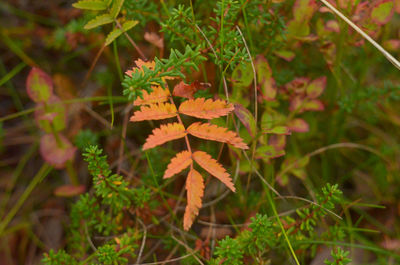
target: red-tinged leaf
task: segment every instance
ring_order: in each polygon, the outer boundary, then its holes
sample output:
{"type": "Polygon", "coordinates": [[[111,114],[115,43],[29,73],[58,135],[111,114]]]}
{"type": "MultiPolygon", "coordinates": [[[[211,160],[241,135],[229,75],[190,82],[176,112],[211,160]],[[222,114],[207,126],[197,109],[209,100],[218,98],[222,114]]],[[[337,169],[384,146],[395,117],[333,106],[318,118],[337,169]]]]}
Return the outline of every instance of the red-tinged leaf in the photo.
{"type": "Polygon", "coordinates": [[[186,84],[182,81],[176,85],[173,90],[173,95],[176,96],[192,99],[194,98],[194,94],[197,90],[197,88],[192,84],[186,84]]]}
{"type": "Polygon", "coordinates": [[[392,40],[388,40],[383,43],[383,47],[388,50],[394,52],[399,50],[400,48],[400,40],[394,39],[390,39],[392,40]]]}
{"type": "Polygon", "coordinates": [[[66,110],[65,105],[61,102],[57,96],[52,95],[47,102],[46,108],[44,103],[38,103],[35,112],[35,120],[38,126],[47,133],[51,133],[54,131],[58,132],[66,128],[66,110]]]}
{"type": "Polygon", "coordinates": [[[51,77],[39,68],[33,67],[28,76],[26,82],[26,87],[28,95],[33,101],[38,103],[41,102],[45,102],[50,99],[53,93],[53,83],[51,77]]]}
{"type": "Polygon", "coordinates": [[[296,1],[293,7],[293,11],[294,19],[298,22],[309,21],[313,15],[317,8],[317,4],[316,4],[315,0],[296,0],[296,1]]]}
{"type": "Polygon", "coordinates": [[[390,21],[391,18],[394,12],[394,4],[393,0],[381,0],[383,1],[378,1],[372,9],[371,14],[371,19],[378,25],[383,25],[390,21]]]}
{"type": "Polygon", "coordinates": [[[339,23],[335,20],[329,20],[328,22],[327,20],[326,27],[325,25],[326,30],[333,32],[339,33],[340,31],[339,23]]]}
{"type": "Polygon", "coordinates": [[[204,169],[209,173],[220,180],[223,183],[231,190],[235,193],[235,188],[231,178],[229,174],[226,171],[221,164],[220,164],[208,154],[204,152],[200,151],[197,151],[193,153],[193,159],[204,169]]]}
{"type": "Polygon", "coordinates": [[[174,175],[179,173],[190,165],[192,164],[192,157],[191,159],[192,154],[188,151],[183,151],[179,153],[173,158],[172,158],[163,177],[164,179],[172,177],[174,175]]]}
{"type": "Polygon", "coordinates": [[[285,148],[286,144],[286,136],[284,135],[271,135],[269,138],[268,143],[269,145],[274,147],[277,150],[283,150],[285,148]]]}
{"type": "Polygon", "coordinates": [[[294,111],[300,111],[300,109],[303,105],[304,103],[304,99],[302,97],[298,96],[297,96],[293,98],[292,98],[290,102],[289,110],[293,112],[294,111]]]}
{"type": "Polygon", "coordinates": [[[161,103],[167,101],[170,95],[170,93],[168,89],[164,89],[160,86],[152,86],[153,91],[150,93],[146,92],[148,91],[143,90],[142,94],[142,98],[138,97],[134,102],[134,106],[141,105],[148,105],[157,103],[161,103]]]}
{"type": "Polygon", "coordinates": [[[272,77],[271,79],[267,80],[263,80],[265,81],[261,83],[262,94],[264,99],[268,101],[272,101],[275,100],[277,93],[277,89],[275,81],[272,77]]]}
{"type": "Polygon", "coordinates": [[[141,106],[140,110],[135,112],[134,113],[132,117],[131,115],[130,121],[134,122],[138,121],[149,120],[157,120],[169,118],[174,117],[177,115],[177,110],[175,106],[175,105],[168,103],[160,103],[158,104],[152,104],[148,106],[141,106]]]}
{"type": "Polygon", "coordinates": [[[143,146],[143,150],[146,150],[165,143],[172,140],[182,138],[187,134],[183,125],[179,123],[170,123],[165,125],[161,125],[160,128],[157,128],[152,131],[152,134],[148,136],[144,145],[143,146]]]}
{"type": "Polygon", "coordinates": [[[184,230],[189,230],[192,225],[195,218],[197,216],[202,205],[202,198],[204,194],[204,182],[203,178],[200,173],[193,169],[191,169],[188,175],[186,180],[187,200],[187,204],[184,215],[184,230]]]}
{"type": "Polygon", "coordinates": [[[263,130],[263,133],[268,134],[287,135],[289,135],[291,134],[289,129],[287,128],[289,127],[283,126],[278,126],[270,129],[263,130]]]}
{"type": "Polygon", "coordinates": [[[258,55],[256,58],[255,63],[255,67],[257,74],[257,80],[262,91],[263,98],[270,101],[275,99],[277,92],[275,81],[272,77],[272,71],[266,59],[262,55],[258,55]]]}
{"type": "Polygon", "coordinates": [[[282,149],[277,149],[273,146],[269,145],[265,145],[256,149],[256,158],[271,159],[277,158],[282,156],[285,155],[285,151],[282,149]]]}
{"type": "Polygon", "coordinates": [[[301,110],[302,111],[322,111],[324,110],[324,106],[322,102],[318,100],[314,99],[312,100],[307,100],[307,101],[303,103],[301,110]]]}
{"type": "Polygon", "coordinates": [[[307,86],[306,91],[308,97],[314,99],[320,96],[323,92],[326,86],[326,80],[327,82],[326,76],[323,76],[314,80],[307,86]]]}
{"type": "Polygon", "coordinates": [[[302,21],[300,22],[294,19],[292,20],[290,20],[287,24],[287,35],[292,38],[299,39],[297,38],[302,38],[308,36],[310,33],[310,29],[309,22],[307,21],[302,21]]]}
{"type": "Polygon", "coordinates": [[[216,100],[201,98],[195,99],[190,99],[182,103],[179,108],[179,112],[187,115],[199,118],[210,119],[217,118],[221,116],[225,116],[234,109],[233,105],[223,100],[216,100]]]}
{"type": "Polygon", "coordinates": [[[234,106],[234,113],[245,127],[250,135],[253,137],[255,136],[257,127],[256,126],[255,120],[252,114],[248,109],[244,107],[240,104],[239,103],[235,103],[234,106]]]}
{"type": "Polygon", "coordinates": [[[80,186],[72,185],[62,185],[64,186],[57,187],[54,192],[54,195],[60,197],[73,197],[84,193],[86,189],[84,185],[78,185],[80,186]]]}
{"type": "Polygon", "coordinates": [[[300,133],[308,132],[309,130],[309,126],[307,122],[302,119],[298,118],[291,120],[287,125],[290,131],[292,131],[300,133]]]}
{"type": "Polygon", "coordinates": [[[295,53],[291,51],[287,50],[278,50],[280,51],[275,51],[274,54],[283,59],[289,62],[293,60],[295,57],[295,53]]]}
{"type": "Polygon", "coordinates": [[[256,59],[255,60],[255,67],[257,75],[257,80],[259,83],[263,81],[265,79],[270,79],[272,76],[272,72],[271,68],[268,63],[268,62],[264,56],[262,55],[257,55],[256,59]]]}
{"type": "Polygon", "coordinates": [[[400,0],[394,0],[395,12],[400,13],[400,0]]]}
{"type": "Polygon", "coordinates": [[[238,136],[234,131],[230,131],[226,128],[217,126],[212,124],[206,123],[195,122],[188,127],[187,130],[188,133],[199,138],[217,141],[230,144],[238,148],[245,149],[249,148],[243,141],[243,139],[238,136]]]}
{"type": "Polygon", "coordinates": [[[310,79],[306,77],[298,77],[293,80],[285,85],[285,88],[291,93],[300,94],[304,94],[306,88],[310,81],[310,79]]]}
{"type": "Polygon", "coordinates": [[[44,160],[55,168],[58,169],[64,168],[66,161],[73,159],[76,149],[70,142],[67,138],[60,134],[58,134],[58,141],[53,134],[46,134],[41,137],[40,146],[40,152],[44,160]]]}

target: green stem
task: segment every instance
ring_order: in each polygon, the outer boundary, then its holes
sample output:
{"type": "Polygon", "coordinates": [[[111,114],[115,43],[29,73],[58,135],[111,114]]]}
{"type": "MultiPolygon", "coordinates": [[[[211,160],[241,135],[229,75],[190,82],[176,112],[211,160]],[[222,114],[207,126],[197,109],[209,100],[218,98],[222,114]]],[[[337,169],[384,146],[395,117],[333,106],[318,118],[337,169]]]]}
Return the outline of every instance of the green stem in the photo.
{"type": "Polygon", "coordinates": [[[34,189],[50,172],[53,168],[48,164],[46,163],[42,165],[42,166],[32,180],[17,202],[9,212],[7,215],[0,224],[0,235],[1,237],[5,229],[14,217],[18,211],[22,206],[34,189]]]}
{"type": "Polygon", "coordinates": [[[296,255],[289,239],[281,221],[275,206],[274,201],[273,201],[269,192],[268,190],[266,193],[275,217],[279,225],[284,236],[285,240],[292,255],[297,265],[301,265],[300,264],[296,255]]]}

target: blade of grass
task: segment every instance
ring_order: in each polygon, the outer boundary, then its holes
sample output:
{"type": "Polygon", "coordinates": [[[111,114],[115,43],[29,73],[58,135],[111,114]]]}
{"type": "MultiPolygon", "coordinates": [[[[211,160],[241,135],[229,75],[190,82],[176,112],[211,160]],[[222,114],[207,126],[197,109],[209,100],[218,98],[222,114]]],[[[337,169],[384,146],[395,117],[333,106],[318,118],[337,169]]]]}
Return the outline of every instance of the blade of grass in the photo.
{"type": "Polygon", "coordinates": [[[42,166],[33,178],[17,202],[2,221],[0,224],[0,237],[1,237],[5,229],[17,213],[32,192],[39,183],[49,174],[52,169],[52,167],[48,164],[46,163],[42,165],[42,166]]]}

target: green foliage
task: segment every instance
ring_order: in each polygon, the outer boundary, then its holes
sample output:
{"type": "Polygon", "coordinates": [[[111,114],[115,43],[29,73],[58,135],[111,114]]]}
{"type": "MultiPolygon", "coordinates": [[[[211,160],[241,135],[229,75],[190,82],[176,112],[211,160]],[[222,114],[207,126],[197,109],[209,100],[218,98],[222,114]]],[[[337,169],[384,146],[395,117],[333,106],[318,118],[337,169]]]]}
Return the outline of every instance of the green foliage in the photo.
{"type": "Polygon", "coordinates": [[[215,254],[218,257],[216,262],[213,263],[215,264],[219,264],[224,263],[237,265],[244,264],[242,263],[243,253],[244,255],[243,250],[240,245],[238,241],[229,237],[226,237],[226,238],[220,241],[219,240],[219,245],[216,249],[215,254]]]}
{"type": "Polygon", "coordinates": [[[124,0],[82,0],[72,4],[76,8],[95,11],[106,11],[104,13],[97,15],[92,19],[85,24],[84,29],[93,29],[106,24],[115,23],[116,27],[109,32],[106,38],[104,46],[106,46],[110,44],[121,35],[129,30],[138,24],[139,22],[135,20],[126,20],[124,19],[120,21],[118,18],[122,7],[124,3],[124,0]]]}
{"type": "Polygon", "coordinates": [[[331,255],[333,259],[333,261],[326,260],[325,259],[324,264],[329,265],[345,265],[350,263],[351,261],[352,260],[347,257],[349,255],[349,251],[345,251],[339,247],[335,249],[337,250],[332,250],[331,253],[331,255]]]}
{"type": "Polygon", "coordinates": [[[92,131],[88,129],[85,130],[82,130],[75,136],[74,143],[80,150],[84,150],[90,146],[98,145],[99,135],[92,131]]]}
{"type": "MultiPolygon", "coordinates": [[[[245,264],[243,257],[248,257],[252,259],[254,263],[260,264],[268,260],[273,261],[272,251],[279,251],[276,247],[284,243],[284,238],[281,232],[281,228],[275,218],[270,218],[266,215],[256,214],[256,216],[251,218],[251,222],[246,230],[242,231],[235,239],[227,237],[217,243],[220,245],[215,250],[216,257],[211,264],[220,264],[220,262],[229,262],[233,264],[245,264]]],[[[302,244],[302,242],[318,237],[318,233],[314,231],[313,227],[318,226],[325,219],[328,212],[325,210],[333,210],[335,206],[343,201],[341,197],[341,192],[336,185],[327,184],[317,196],[317,202],[301,210],[297,210],[298,218],[287,217],[283,217],[284,227],[292,245],[299,245],[301,249],[312,249],[312,245],[306,244],[302,244]]],[[[345,236],[342,228],[338,224],[330,226],[324,235],[324,240],[343,240],[345,236]]]]}
{"type": "Polygon", "coordinates": [[[126,75],[124,80],[122,83],[123,87],[125,88],[123,92],[130,100],[134,100],[139,96],[141,97],[143,88],[148,92],[152,92],[151,85],[155,83],[165,88],[164,78],[173,77],[179,77],[184,78],[185,76],[182,71],[185,70],[190,73],[192,69],[198,70],[198,64],[206,58],[201,56],[199,50],[194,50],[187,45],[185,51],[183,54],[177,50],[172,50],[168,59],[161,59],[156,58],[154,59],[155,63],[154,69],[150,69],[144,65],[141,71],[137,70],[132,72],[131,76],[126,75]]]}
{"type": "MultiPolygon", "coordinates": [[[[198,260],[212,264],[289,264],[293,263],[308,264],[319,254],[322,245],[333,245],[331,256],[324,264],[349,264],[350,251],[362,247],[374,264],[387,264],[389,256],[395,264],[400,258],[390,247],[398,241],[400,219],[395,212],[399,195],[399,123],[400,79],[397,70],[361,36],[317,1],[309,0],[222,0],[186,1],[164,0],[78,0],[71,6],[61,6],[41,14],[32,13],[43,8],[34,1],[30,10],[20,12],[19,5],[0,4],[4,27],[0,32],[5,50],[0,68],[13,69],[8,73],[2,71],[1,85],[10,89],[2,94],[5,102],[0,109],[11,112],[0,122],[0,146],[2,174],[12,179],[5,179],[1,191],[0,215],[4,216],[4,238],[10,241],[24,234],[36,235],[35,230],[13,235],[26,219],[6,213],[15,209],[8,198],[18,198],[21,184],[29,183],[32,171],[39,159],[32,159],[30,153],[24,156],[26,144],[42,139],[39,150],[45,162],[57,167],[57,174],[44,182],[49,198],[61,187],[86,188],[87,192],[75,198],[57,198],[69,214],[62,249],[44,254],[43,264],[128,264],[158,262],[167,256],[183,264],[198,264],[198,260]],[[150,130],[159,126],[158,120],[134,125],[128,122],[130,109],[114,96],[123,94],[128,102],[143,96],[142,91],[151,93],[155,85],[172,90],[179,81],[187,82],[195,98],[229,99],[235,108],[232,115],[208,122],[233,129],[251,148],[244,153],[228,146],[190,139],[193,149],[207,151],[222,164],[235,182],[236,193],[228,193],[205,174],[204,182],[211,187],[205,194],[199,216],[188,233],[180,231],[186,188],[181,175],[162,180],[168,161],[185,142],[173,141],[156,150],[141,152],[139,148],[150,130]],[[10,80],[25,65],[39,65],[52,71],[48,76],[35,71],[27,85],[27,96],[20,94],[21,81],[12,86],[10,80]],[[63,96],[64,84],[52,84],[50,75],[60,73],[73,81],[72,96],[63,96]],[[122,76],[123,70],[136,62],[137,66],[122,76]],[[83,158],[74,156],[75,146],[83,152],[83,158]],[[106,153],[97,147],[100,135],[106,153]],[[13,123],[16,117],[24,117],[24,124],[13,123]],[[103,127],[111,114],[112,127],[103,127]],[[74,138],[74,147],[61,132],[74,138]],[[13,226],[7,227],[7,216],[11,217],[13,226]],[[30,121],[30,112],[34,112],[36,123],[30,121]],[[70,182],[62,183],[67,175],[71,177],[70,182]],[[19,60],[23,61],[17,68],[13,64],[19,60]],[[38,104],[34,107],[28,97],[38,104]]],[[[399,5],[387,0],[328,1],[397,58],[400,45],[398,33],[399,5]]],[[[25,211],[40,208],[43,196],[32,197],[32,207],[16,205],[25,211]]],[[[40,236],[28,238],[42,250],[47,242],[40,236]]],[[[182,115],[183,123],[188,125],[192,118],[182,115]]],[[[15,253],[1,248],[2,253],[15,253]]]]}
{"type": "Polygon", "coordinates": [[[63,250],[59,250],[58,252],[55,252],[52,248],[49,252],[44,254],[44,258],[42,260],[43,265],[75,265],[79,263],[72,257],[63,250]]]}
{"type": "Polygon", "coordinates": [[[129,232],[125,234],[121,237],[114,240],[117,243],[110,244],[106,244],[98,248],[96,255],[98,260],[102,264],[108,265],[119,264],[127,264],[128,260],[127,256],[135,257],[134,251],[137,246],[135,243],[136,238],[130,230],[129,232]]]}

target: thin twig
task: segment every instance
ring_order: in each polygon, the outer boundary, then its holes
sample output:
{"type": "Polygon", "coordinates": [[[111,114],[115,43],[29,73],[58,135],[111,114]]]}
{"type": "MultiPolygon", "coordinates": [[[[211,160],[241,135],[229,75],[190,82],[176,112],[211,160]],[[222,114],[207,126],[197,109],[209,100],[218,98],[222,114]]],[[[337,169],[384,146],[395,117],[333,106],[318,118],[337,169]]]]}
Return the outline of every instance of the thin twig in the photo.
{"type": "Polygon", "coordinates": [[[254,83],[254,97],[255,105],[254,114],[255,124],[257,124],[258,118],[258,104],[257,85],[257,79],[256,72],[253,60],[250,52],[245,39],[239,27],[236,24],[236,28],[240,34],[244,43],[244,44],[250,60],[253,72],[253,76],[254,80],[253,85],[254,83]]]}
{"type": "Polygon", "coordinates": [[[400,62],[396,59],[388,52],[374,40],[366,33],[343,14],[332,5],[326,0],[319,0],[324,4],[332,11],[349,25],[357,32],[368,41],[386,57],[396,68],[400,70],[400,62]]]}
{"type": "Polygon", "coordinates": [[[146,61],[147,61],[147,59],[146,57],[139,47],[127,33],[128,32],[124,31],[121,25],[118,20],[115,19],[115,20],[117,27],[118,28],[123,31],[124,34],[128,40],[136,50],[142,58],[143,59],[146,61]]]}
{"type": "Polygon", "coordinates": [[[145,225],[138,217],[137,220],[141,225],[143,229],[143,237],[141,245],[136,262],[136,264],[140,264],[141,257],[145,246],[147,235],[147,230],[145,225]]]}
{"type": "MultiPolygon", "coordinates": [[[[300,197],[296,196],[282,196],[283,199],[292,199],[301,200],[317,206],[323,209],[336,217],[341,220],[342,220],[342,216],[341,218],[339,215],[328,209],[315,202],[312,201],[305,198],[300,197]]],[[[277,199],[282,199],[280,198],[274,198],[277,199]]]]}
{"type": "MultiPolygon", "coordinates": [[[[209,40],[205,34],[197,24],[195,24],[195,25],[197,29],[202,35],[208,44],[212,51],[215,57],[218,58],[217,54],[214,48],[209,40]]],[[[229,102],[229,96],[227,84],[226,80],[224,75],[222,75],[226,99],[229,104],[230,100],[229,102]]],[[[223,70],[221,69],[220,69],[221,71],[223,70]]]]}
{"type": "Polygon", "coordinates": [[[167,260],[157,262],[147,263],[143,263],[140,265],[156,265],[166,263],[171,263],[177,261],[182,260],[193,255],[194,254],[188,253],[190,254],[187,254],[183,256],[167,260]]]}

